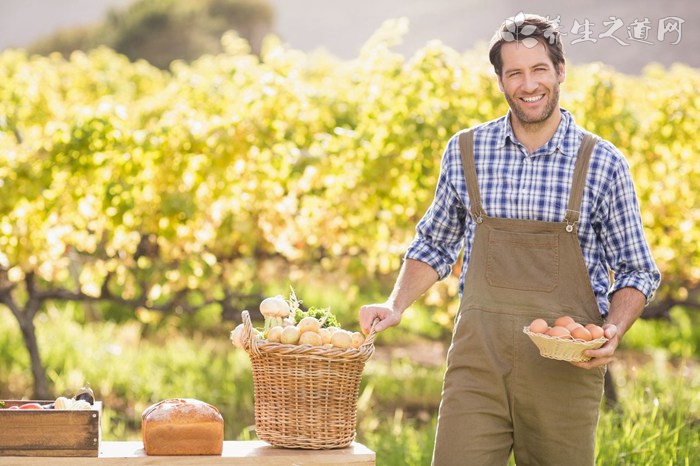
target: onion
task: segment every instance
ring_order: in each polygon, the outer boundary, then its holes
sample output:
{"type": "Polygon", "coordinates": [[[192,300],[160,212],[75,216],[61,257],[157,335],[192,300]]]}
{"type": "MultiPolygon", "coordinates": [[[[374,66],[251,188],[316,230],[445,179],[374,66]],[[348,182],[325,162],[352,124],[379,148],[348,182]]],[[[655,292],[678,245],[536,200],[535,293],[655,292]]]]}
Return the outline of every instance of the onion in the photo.
{"type": "Polygon", "coordinates": [[[230,338],[232,342],[235,347],[243,349],[244,347],[242,338],[243,334],[244,324],[240,323],[231,333],[230,338]]]}
{"type": "Polygon", "coordinates": [[[71,409],[72,406],[75,400],[64,397],[61,396],[56,399],[54,403],[54,408],[58,410],[64,410],[71,409]]]}

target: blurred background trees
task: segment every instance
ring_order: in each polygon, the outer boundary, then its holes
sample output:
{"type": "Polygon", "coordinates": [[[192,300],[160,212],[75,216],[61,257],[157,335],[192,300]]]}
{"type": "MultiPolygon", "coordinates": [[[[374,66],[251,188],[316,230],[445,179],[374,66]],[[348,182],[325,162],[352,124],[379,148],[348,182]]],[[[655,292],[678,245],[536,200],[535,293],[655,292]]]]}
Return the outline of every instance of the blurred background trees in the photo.
{"type": "MultiPolygon", "coordinates": [[[[291,281],[315,288],[329,282],[345,296],[340,310],[352,319],[362,300],[386,295],[417,222],[432,199],[441,153],[448,138],[457,130],[502,115],[507,109],[482,50],[461,53],[433,41],[408,58],[392,51],[408,28],[404,21],[390,21],[367,41],[355,60],[342,60],[322,52],[306,53],[288,48],[272,35],[262,41],[273,15],[264,1],[220,0],[181,2],[173,0],[139,0],[123,11],[113,11],[103,25],[60,34],[32,46],[29,53],[9,49],[0,54],[0,148],[5,156],[0,163],[0,301],[16,318],[31,360],[36,394],[45,397],[51,393],[35,335],[35,320],[50,302],[79,302],[83,320],[137,321],[156,328],[167,317],[204,313],[216,321],[238,318],[239,311],[253,306],[266,291],[286,291],[291,281]]],[[[629,76],[598,64],[571,66],[561,101],[580,123],[621,147],[629,159],[641,201],[646,231],[663,275],[663,284],[649,312],[665,316],[674,305],[697,306],[700,270],[698,141],[697,137],[699,72],[690,66],[648,67],[642,76],[629,76]]],[[[406,323],[410,330],[448,335],[456,305],[456,275],[432,289],[423,301],[430,311],[426,321],[406,323]]]]}
{"type": "Polygon", "coordinates": [[[274,14],[272,7],[266,0],[199,0],[192,2],[176,0],[136,0],[126,8],[110,10],[105,20],[95,25],[75,27],[61,30],[26,47],[29,53],[45,55],[57,51],[67,57],[72,52],[77,50],[86,51],[101,46],[106,46],[127,57],[132,61],[143,59],[160,68],[167,69],[171,61],[177,59],[191,61],[205,54],[215,54],[222,51],[221,37],[225,31],[234,30],[249,43],[253,53],[259,53],[263,38],[272,30],[274,14]]]}

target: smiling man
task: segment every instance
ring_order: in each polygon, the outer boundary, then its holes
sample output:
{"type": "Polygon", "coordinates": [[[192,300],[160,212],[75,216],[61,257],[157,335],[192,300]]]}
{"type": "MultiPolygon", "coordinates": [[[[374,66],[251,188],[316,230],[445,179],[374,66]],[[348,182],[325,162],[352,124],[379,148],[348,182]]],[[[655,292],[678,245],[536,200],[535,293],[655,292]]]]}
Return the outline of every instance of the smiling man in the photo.
{"type": "Polygon", "coordinates": [[[433,458],[433,465],[506,465],[512,452],[518,465],[594,465],[595,437],[605,371],[622,338],[658,287],[660,276],[644,236],[638,204],[628,164],[618,148],[578,127],[570,113],[559,107],[559,89],[567,76],[563,48],[554,26],[543,17],[528,14],[515,35],[506,27],[516,20],[506,21],[494,36],[489,54],[501,89],[511,109],[506,116],[457,133],[446,145],[434,200],[417,227],[390,298],[385,303],[362,306],[359,322],[366,333],[376,317],[378,332],[400,323],[402,313],[438,280],[447,277],[462,247],[465,253],[460,282],[461,301],[448,355],[433,458]],[[551,321],[567,314],[579,322],[602,325],[609,340],[598,350],[587,350],[588,362],[566,362],[543,358],[521,329],[538,316],[551,321]]]}

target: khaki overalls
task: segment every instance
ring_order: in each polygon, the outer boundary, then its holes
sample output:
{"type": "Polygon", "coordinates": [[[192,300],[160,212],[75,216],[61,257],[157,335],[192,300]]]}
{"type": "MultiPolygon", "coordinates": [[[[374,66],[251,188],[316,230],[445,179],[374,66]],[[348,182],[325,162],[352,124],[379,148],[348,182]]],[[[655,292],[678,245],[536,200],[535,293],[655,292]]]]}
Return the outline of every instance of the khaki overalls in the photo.
{"type": "Polygon", "coordinates": [[[558,316],[569,315],[580,323],[603,323],[582,255],[576,229],[589,160],[596,139],[587,133],[577,155],[567,213],[563,222],[548,222],[487,217],[481,205],[473,154],[473,135],[471,131],[460,136],[460,147],[471,205],[471,214],[477,223],[465,281],[463,295],[448,354],[433,460],[435,466],[485,466],[506,465],[512,450],[518,466],[537,465],[569,466],[594,464],[596,427],[603,388],[605,368],[587,370],[576,367],[567,362],[544,358],[522,330],[535,318],[542,317],[551,325],[558,316]]]}

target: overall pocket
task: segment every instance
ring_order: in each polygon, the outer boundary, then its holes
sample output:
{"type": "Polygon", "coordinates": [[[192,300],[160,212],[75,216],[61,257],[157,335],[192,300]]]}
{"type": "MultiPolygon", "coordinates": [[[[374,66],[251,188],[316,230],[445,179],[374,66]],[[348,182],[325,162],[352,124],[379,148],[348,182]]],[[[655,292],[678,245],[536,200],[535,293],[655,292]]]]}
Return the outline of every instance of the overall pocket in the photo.
{"type": "Polygon", "coordinates": [[[520,233],[497,230],[491,230],[489,234],[486,279],[489,285],[496,287],[528,291],[552,292],[558,284],[559,258],[559,248],[558,235],[549,233],[520,233]]]}

